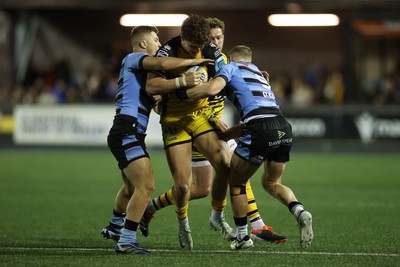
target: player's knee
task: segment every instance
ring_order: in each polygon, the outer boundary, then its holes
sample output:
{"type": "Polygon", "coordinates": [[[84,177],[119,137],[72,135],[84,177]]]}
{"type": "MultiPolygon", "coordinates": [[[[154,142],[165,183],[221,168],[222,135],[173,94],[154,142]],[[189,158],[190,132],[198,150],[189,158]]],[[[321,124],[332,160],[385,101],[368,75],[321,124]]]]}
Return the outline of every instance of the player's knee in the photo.
{"type": "Polygon", "coordinates": [[[130,198],[133,194],[134,190],[134,187],[131,185],[124,184],[123,191],[122,191],[125,196],[126,197],[130,198]]]}
{"type": "Polygon", "coordinates": [[[154,182],[153,184],[149,184],[145,186],[145,190],[150,196],[154,193],[155,189],[154,182]]]}
{"type": "Polygon", "coordinates": [[[278,183],[277,181],[268,179],[263,179],[262,184],[263,188],[269,193],[273,192],[276,187],[276,186],[278,183]]]}
{"type": "Polygon", "coordinates": [[[189,193],[190,191],[190,186],[188,184],[182,183],[184,184],[175,184],[174,186],[174,190],[180,195],[185,195],[189,193]]]}
{"type": "Polygon", "coordinates": [[[155,189],[154,184],[149,183],[147,184],[143,184],[139,186],[137,186],[134,190],[135,194],[137,194],[144,198],[146,198],[150,199],[153,194],[155,189]]]}
{"type": "Polygon", "coordinates": [[[198,198],[202,198],[207,197],[210,193],[210,188],[204,187],[206,188],[198,188],[195,193],[197,199],[198,198]]]}
{"type": "Polygon", "coordinates": [[[230,187],[229,188],[231,197],[233,196],[246,195],[246,185],[230,185],[230,187]]]}
{"type": "Polygon", "coordinates": [[[230,161],[231,160],[225,159],[223,156],[215,161],[213,165],[216,172],[223,173],[229,174],[227,173],[229,173],[230,161]]]}

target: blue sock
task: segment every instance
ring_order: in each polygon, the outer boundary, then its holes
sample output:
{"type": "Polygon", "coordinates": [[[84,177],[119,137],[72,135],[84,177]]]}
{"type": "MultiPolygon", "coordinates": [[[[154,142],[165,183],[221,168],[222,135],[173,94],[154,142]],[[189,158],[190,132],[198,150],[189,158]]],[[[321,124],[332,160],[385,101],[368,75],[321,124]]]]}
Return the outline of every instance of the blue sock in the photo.
{"type": "Polygon", "coordinates": [[[125,221],[125,217],[120,217],[113,214],[111,218],[111,219],[110,223],[114,226],[118,226],[116,227],[121,228],[124,226],[125,221]]]}
{"type": "Polygon", "coordinates": [[[136,243],[136,231],[125,229],[127,228],[123,228],[121,231],[121,236],[118,242],[119,243],[136,243]]]}

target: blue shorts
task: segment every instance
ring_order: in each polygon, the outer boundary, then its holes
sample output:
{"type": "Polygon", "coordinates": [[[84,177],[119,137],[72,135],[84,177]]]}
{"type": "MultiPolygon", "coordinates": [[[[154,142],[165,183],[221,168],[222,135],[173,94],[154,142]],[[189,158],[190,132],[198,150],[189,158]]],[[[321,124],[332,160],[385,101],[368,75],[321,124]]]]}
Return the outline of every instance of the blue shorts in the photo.
{"type": "Polygon", "coordinates": [[[118,166],[120,170],[122,170],[127,167],[129,163],[140,158],[145,157],[149,157],[145,144],[145,138],[146,134],[138,132],[136,127],[133,126],[136,125],[136,119],[132,117],[123,115],[120,115],[115,117],[112,127],[107,138],[108,146],[110,150],[118,162],[118,166]]]}

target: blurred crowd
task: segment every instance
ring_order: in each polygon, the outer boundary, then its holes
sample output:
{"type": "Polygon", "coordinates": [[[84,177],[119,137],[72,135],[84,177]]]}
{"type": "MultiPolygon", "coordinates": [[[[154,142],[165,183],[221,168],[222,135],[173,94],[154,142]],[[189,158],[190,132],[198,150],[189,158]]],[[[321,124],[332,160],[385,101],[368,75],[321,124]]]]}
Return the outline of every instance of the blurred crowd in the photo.
{"type": "Polygon", "coordinates": [[[382,78],[378,78],[364,81],[364,83],[362,86],[364,90],[365,101],[374,105],[400,105],[400,65],[394,73],[390,73],[386,76],[382,78]]]}
{"type": "MultiPolygon", "coordinates": [[[[325,71],[317,70],[306,70],[295,76],[288,73],[270,73],[270,82],[280,106],[290,105],[296,107],[306,107],[317,104],[338,105],[357,103],[376,105],[400,105],[400,65],[394,72],[380,79],[364,81],[362,85],[362,96],[357,100],[347,98],[348,89],[345,85],[343,73],[339,70],[325,71]]],[[[11,89],[0,88],[0,111],[4,114],[11,114],[14,106],[18,104],[34,104],[41,105],[95,103],[113,103],[118,79],[119,63],[99,71],[88,71],[84,73],[72,73],[65,64],[60,64],[51,72],[31,78],[27,77],[29,81],[25,85],[17,86],[11,89]]]]}
{"type": "Polygon", "coordinates": [[[35,75],[29,74],[24,85],[18,85],[8,91],[6,88],[0,88],[0,111],[4,114],[11,114],[14,106],[19,104],[36,105],[76,104],[83,104],[88,103],[92,104],[103,103],[113,103],[118,79],[118,73],[117,68],[111,69],[107,68],[100,70],[92,70],[82,73],[75,73],[71,72],[65,63],[61,63],[56,66],[52,72],[40,75],[35,75]]]}

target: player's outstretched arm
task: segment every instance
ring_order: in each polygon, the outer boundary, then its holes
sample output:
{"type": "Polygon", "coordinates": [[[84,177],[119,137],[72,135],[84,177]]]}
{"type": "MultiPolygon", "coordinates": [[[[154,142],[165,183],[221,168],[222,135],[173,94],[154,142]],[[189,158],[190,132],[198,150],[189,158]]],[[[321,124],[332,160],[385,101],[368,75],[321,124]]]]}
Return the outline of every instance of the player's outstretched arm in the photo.
{"type": "Polygon", "coordinates": [[[214,63],[214,61],[210,59],[186,59],[171,57],[165,57],[161,58],[149,56],[143,59],[143,68],[147,70],[166,71],[175,69],[183,67],[188,67],[200,65],[210,65],[214,63]]]}
{"type": "Polygon", "coordinates": [[[199,99],[218,94],[226,85],[226,81],[223,78],[217,77],[211,81],[210,82],[201,84],[189,89],[185,90],[178,90],[177,93],[178,98],[183,99],[199,99]]]}
{"type": "Polygon", "coordinates": [[[149,95],[153,95],[164,94],[172,92],[176,90],[186,90],[186,88],[193,87],[201,83],[201,78],[200,80],[201,72],[190,72],[192,73],[187,73],[173,79],[167,79],[158,73],[148,73],[146,85],[146,91],[149,95]]]}

